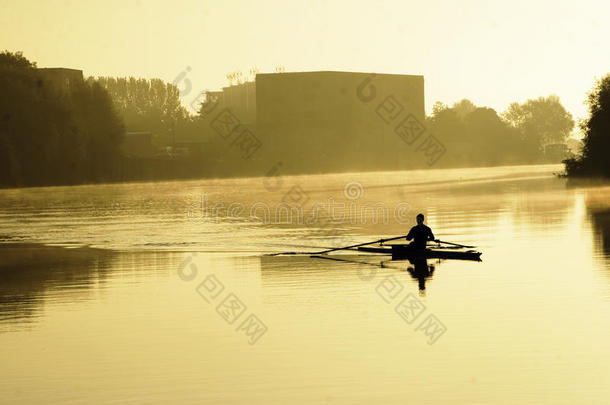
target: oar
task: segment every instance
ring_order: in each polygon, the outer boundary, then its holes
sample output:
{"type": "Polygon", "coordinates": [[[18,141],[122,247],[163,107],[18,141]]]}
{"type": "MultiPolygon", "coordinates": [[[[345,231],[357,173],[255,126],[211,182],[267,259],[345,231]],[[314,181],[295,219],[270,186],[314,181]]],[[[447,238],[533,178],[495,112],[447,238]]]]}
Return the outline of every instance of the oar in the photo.
{"type": "Polygon", "coordinates": [[[269,254],[269,256],[288,255],[302,254],[313,255],[317,255],[339,250],[347,250],[356,248],[362,246],[385,242],[399,239],[406,238],[406,235],[385,239],[381,239],[374,241],[358,244],[342,247],[327,249],[322,251],[314,252],[284,252],[269,254]]]}
{"type": "Polygon", "coordinates": [[[358,244],[348,246],[329,249],[322,251],[310,253],[313,255],[316,255],[328,253],[334,251],[343,250],[360,247],[361,246],[369,245],[379,243],[383,243],[389,241],[405,238],[406,238],[407,235],[403,235],[401,236],[385,239],[380,239],[375,241],[358,244]]]}
{"type": "MultiPolygon", "coordinates": [[[[288,252],[282,252],[270,253],[263,255],[266,256],[271,256],[290,255],[314,255],[320,253],[318,252],[304,252],[290,251],[288,252]]],[[[341,249],[350,250],[356,250],[358,249],[347,247],[341,249]]],[[[310,247],[316,247],[314,246],[307,246],[310,247]]]]}
{"type": "Polygon", "coordinates": [[[435,242],[447,244],[464,248],[474,248],[477,246],[471,246],[463,245],[455,243],[443,241],[437,239],[435,242]]]}

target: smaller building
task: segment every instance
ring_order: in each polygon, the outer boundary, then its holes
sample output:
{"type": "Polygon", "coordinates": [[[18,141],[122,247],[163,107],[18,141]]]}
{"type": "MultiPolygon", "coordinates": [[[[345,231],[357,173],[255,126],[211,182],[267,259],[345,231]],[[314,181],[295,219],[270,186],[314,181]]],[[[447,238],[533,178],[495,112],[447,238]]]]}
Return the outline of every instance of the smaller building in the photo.
{"type": "Polygon", "coordinates": [[[201,157],[205,149],[206,143],[205,141],[176,141],[174,147],[177,150],[185,150],[184,155],[190,157],[201,157]]]}
{"type": "Polygon", "coordinates": [[[39,68],[38,71],[41,75],[44,81],[62,90],[67,90],[75,85],[83,82],[83,74],[82,70],[63,68],[39,68]]]}
{"type": "Polygon", "coordinates": [[[228,87],[223,87],[221,91],[209,91],[205,93],[206,95],[205,103],[208,105],[214,105],[219,110],[227,108],[242,124],[255,124],[257,115],[256,104],[256,82],[246,82],[228,87]]]}

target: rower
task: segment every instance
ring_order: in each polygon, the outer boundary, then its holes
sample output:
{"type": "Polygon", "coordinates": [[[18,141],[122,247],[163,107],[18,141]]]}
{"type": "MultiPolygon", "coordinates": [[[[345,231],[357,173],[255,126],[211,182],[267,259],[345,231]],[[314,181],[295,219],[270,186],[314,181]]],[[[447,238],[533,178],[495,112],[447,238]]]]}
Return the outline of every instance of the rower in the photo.
{"type": "Polygon", "coordinates": [[[411,228],[406,238],[408,240],[414,240],[408,245],[411,247],[417,249],[425,249],[426,247],[427,241],[434,241],[435,239],[434,235],[429,227],[423,224],[424,220],[424,215],[420,213],[416,217],[417,225],[411,228]]]}

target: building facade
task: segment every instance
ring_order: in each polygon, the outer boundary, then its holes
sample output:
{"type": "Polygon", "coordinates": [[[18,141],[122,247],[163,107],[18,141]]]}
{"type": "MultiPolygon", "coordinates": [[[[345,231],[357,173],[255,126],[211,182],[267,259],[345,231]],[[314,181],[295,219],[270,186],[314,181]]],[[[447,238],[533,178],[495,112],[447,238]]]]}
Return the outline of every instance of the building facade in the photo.
{"type": "Polygon", "coordinates": [[[259,148],[243,165],[250,174],[255,171],[259,174],[280,161],[285,173],[313,173],[353,171],[396,170],[422,166],[423,156],[415,153],[417,143],[425,138],[424,76],[361,73],[329,71],[285,73],[257,74],[255,82],[232,86],[210,94],[217,105],[216,111],[228,110],[243,124],[235,132],[235,138],[244,127],[250,129],[258,140],[259,148]]]}
{"type": "Polygon", "coordinates": [[[67,90],[74,86],[83,82],[83,75],[82,70],[63,68],[39,68],[38,71],[46,82],[47,82],[61,90],[67,90]]]}
{"type": "Polygon", "coordinates": [[[412,139],[405,140],[401,138],[417,136],[404,133],[417,122],[423,128],[425,116],[423,76],[397,75],[322,71],[316,72],[269,74],[259,74],[256,78],[257,116],[257,132],[266,151],[262,155],[271,160],[281,160],[298,172],[314,172],[393,169],[406,168],[405,154],[412,139]]]}

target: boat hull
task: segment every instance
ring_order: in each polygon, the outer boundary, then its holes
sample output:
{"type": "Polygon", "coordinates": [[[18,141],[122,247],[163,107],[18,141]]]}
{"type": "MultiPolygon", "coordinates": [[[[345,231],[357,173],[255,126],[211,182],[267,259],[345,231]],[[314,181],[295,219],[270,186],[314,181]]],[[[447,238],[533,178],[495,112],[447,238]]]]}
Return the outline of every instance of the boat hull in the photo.
{"type": "Polygon", "coordinates": [[[445,249],[415,249],[408,245],[392,245],[384,247],[359,247],[357,250],[372,253],[392,254],[392,260],[401,260],[421,257],[428,258],[463,260],[481,261],[480,257],[482,253],[472,250],[461,251],[445,249]]]}

